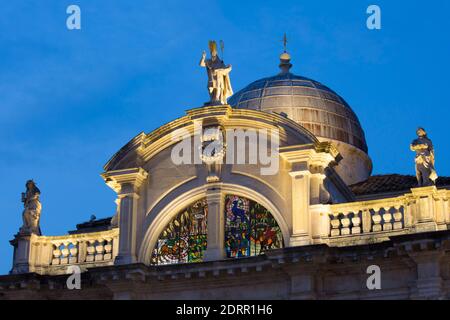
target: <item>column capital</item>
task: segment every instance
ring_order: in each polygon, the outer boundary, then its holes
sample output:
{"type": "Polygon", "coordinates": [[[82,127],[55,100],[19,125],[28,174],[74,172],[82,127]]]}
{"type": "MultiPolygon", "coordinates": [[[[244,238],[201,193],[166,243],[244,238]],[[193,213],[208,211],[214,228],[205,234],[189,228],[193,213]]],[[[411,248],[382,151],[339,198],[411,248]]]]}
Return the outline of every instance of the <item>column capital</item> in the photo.
{"type": "Polygon", "coordinates": [[[136,193],[143,183],[148,177],[148,172],[140,167],[138,168],[131,168],[118,170],[108,171],[101,174],[102,178],[104,179],[106,184],[116,192],[119,193],[136,193]],[[131,190],[123,187],[130,186],[131,190]]]}

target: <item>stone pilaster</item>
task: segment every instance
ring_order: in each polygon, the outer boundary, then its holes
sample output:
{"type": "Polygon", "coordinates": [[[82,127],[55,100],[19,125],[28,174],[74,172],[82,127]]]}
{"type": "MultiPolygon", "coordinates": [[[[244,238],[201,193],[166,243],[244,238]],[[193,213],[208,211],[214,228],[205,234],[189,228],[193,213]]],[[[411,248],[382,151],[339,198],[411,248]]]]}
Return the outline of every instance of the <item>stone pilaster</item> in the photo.
{"type": "Polygon", "coordinates": [[[289,163],[291,167],[290,171],[292,200],[291,209],[291,234],[289,246],[295,246],[308,245],[312,243],[312,233],[310,205],[316,205],[322,203],[325,198],[327,193],[323,185],[324,180],[326,177],[324,172],[331,162],[335,161],[338,154],[331,145],[319,144],[315,146],[311,145],[307,146],[303,145],[286,147],[280,148],[280,157],[289,163]]]}
{"type": "MultiPolygon", "coordinates": [[[[416,265],[417,273],[417,279],[411,295],[411,299],[421,300],[426,299],[430,299],[434,300],[443,298],[444,294],[443,287],[444,283],[441,274],[441,261],[444,256],[443,252],[439,250],[432,250],[426,251],[409,252],[409,256],[412,258],[416,265]]],[[[422,247],[428,244],[422,243],[419,245],[422,247]]]]}
{"type": "Polygon", "coordinates": [[[207,248],[204,259],[206,261],[210,261],[221,260],[225,258],[224,237],[225,222],[224,213],[224,195],[222,193],[220,184],[211,184],[207,190],[206,195],[208,206],[207,229],[208,230],[207,237],[207,248]]]}
{"type": "Polygon", "coordinates": [[[303,272],[301,273],[297,272],[291,275],[290,276],[290,291],[289,298],[293,300],[313,300],[317,299],[316,286],[316,282],[318,282],[315,275],[317,269],[310,268],[300,268],[303,272]],[[303,269],[308,269],[304,271],[303,269]]]}
{"type": "Polygon", "coordinates": [[[128,169],[112,171],[107,172],[102,175],[108,185],[118,193],[119,219],[119,245],[118,254],[114,264],[129,264],[137,262],[137,246],[138,210],[139,190],[141,186],[148,177],[148,173],[143,168],[135,168],[133,169],[128,169]]]}

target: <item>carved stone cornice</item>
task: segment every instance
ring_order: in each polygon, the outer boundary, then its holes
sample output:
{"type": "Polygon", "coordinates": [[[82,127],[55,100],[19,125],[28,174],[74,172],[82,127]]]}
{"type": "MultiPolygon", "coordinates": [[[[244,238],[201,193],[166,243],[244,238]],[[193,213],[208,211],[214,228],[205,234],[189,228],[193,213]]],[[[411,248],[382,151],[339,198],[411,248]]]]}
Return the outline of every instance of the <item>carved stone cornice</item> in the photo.
{"type": "Polygon", "coordinates": [[[329,164],[338,160],[339,155],[332,145],[327,145],[330,149],[325,149],[325,144],[318,152],[317,146],[311,144],[307,145],[300,145],[284,147],[280,148],[279,150],[281,158],[289,162],[292,166],[292,171],[298,171],[305,172],[309,171],[313,167],[319,167],[324,169],[329,166],[329,164]]]}
{"type": "Polygon", "coordinates": [[[104,182],[117,193],[125,192],[124,186],[131,186],[134,192],[137,192],[142,184],[148,177],[149,173],[142,168],[131,168],[129,169],[125,169],[110,171],[101,174],[102,178],[106,181],[104,182]]]}

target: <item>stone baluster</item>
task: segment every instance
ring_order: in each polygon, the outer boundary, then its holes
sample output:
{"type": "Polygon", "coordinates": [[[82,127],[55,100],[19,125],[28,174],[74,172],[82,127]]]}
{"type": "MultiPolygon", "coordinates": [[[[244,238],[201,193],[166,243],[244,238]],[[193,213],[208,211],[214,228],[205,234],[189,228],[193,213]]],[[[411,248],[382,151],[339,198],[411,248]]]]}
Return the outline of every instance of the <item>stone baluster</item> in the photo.
{"type": "Polygon", "coordinates": [[[58,265],[60,264],[60,260],[62,253],[59,247],[61,245],[59,244],[54,244],[53,246],[54,248],[52,253],[53,253],[52,263],[50,264],[54,265],[58,265]]]}
{"type": "Polygon", "coordinates": [[[350,213],[349,213],[344,214],[343,212],[341,220],[342,229],[341,227],[341,235],[350,235],[351,231],[350,233],[351,220],[349,217],[350,213]]]}
{"type": "Polygon", "coordinates": [[[341,235],[340,234],[340,230],[341,224],[339,217],[339,213],[335,214],[331,214],[330,216],[330,220],[331,230],[330,234],[332,237],[341,235]]]}
{"type": "Polygon", "coordinates": [[[402,207],[402,206],[397,204],[392,208],[394,208],[394,212],[393,216],[394,220],[393,228],[394,230],[398,230],[403,229],[403,215],[401,211],[402,207]]]}
{"type": "Polygon", "coordinates": [[[380,214],[381,207],[374,207],[373,209],[374,213],[372,216],[372,220],[373,224],[372,229],[373,232],[378,232],[382,231],[382,227],[381,223],[382,221],[382,217],[380,214]]]}
{"type": "Polygon", "coordinates": [[[69,253],[68,244],[70,244],[66,241],[61,244],[61,252],[62,254],[60,260],[60,264],[64,264],[64,265],[69,263],[69,253]]]}
{"type": "Polygon", "coordinates": [[[388,206],[384,208],[383,221],[383,231],[390,231],[393,229],[393,225],[392,222],[393,216],[391,212],[390,213],[391,208],[392,207],[388,206]]]}
{"type": "Polygon", "coordinates": [[[362,233],[362,227],[361,229],[362,220],[361,218],[358,210],[355,210],[353,218],[351,219],[353,227],[351,232],[353,235],[362,233]]]}
{"type": "Polygon", "coordinates": [[[103,252],[104,254],[104,244],[103,246],[104,240],[100,239],[96,241],[95,248],[95,261],[103,261],[104,257],[103,252]]]}
{"type": "Polygon", "coordinates": [[[68,248],[69,250],[69,264],[74,264],[78,263],[78,243],[75,241],[74,241],[70,243],[68,248]]]}
{"type": "Polygon", "coordinates": [[[111,260],[112,258],[112,251],[113,249],[112,240],[113,242],[112,238],[107,238],[105,239],[106,243],[104,247],[104,260],[111,260]]]}
{"type": "Polygon", "coordinates": [[[96,241],[92,239],[86,241],[87,244],[86,249],[86,262],[94,262],[95,260],[95,243],[96,241]]]}

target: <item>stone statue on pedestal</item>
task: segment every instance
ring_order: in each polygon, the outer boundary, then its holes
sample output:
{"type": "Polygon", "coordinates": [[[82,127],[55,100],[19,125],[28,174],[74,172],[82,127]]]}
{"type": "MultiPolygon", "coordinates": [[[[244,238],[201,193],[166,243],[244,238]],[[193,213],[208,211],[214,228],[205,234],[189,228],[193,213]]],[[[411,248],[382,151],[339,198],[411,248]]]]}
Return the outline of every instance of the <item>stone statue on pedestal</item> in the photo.
{"type": "Polygon", "coordinates": [[[432,142],[427,136],[426,132],[423,128],[419,128],[417,131],[418,138],[413,141],[411,145],[411,150],[416,152],[415,162],[416,166],[416,174],[418,182],[419,187],[423,187],[435,185],[438,176],[435,170],[435,163],[434,150],[432,142]]]}
{"type": "Polygon", "coordinates": [[[211,59],[206,59],[206,52],[204,51],[200,62],[200,66],[206,68],[208,77],[208,88],[210,99],[209,105],[223,105],[227,104],[227,100],[233,93],[230,80],[229,74],[232,69],[232,65],[225,65],[223,61],[219,57],[217,53],[217,45],[215,41],[209,41],[209,47],[211,55],[211,59]]]}
{"type": "Polygon", "coordinates": [[[42,208],[39,198],[40,196],[40,191],[33,180],[29,180],[26,184],[26,192],[22,194],[22,202],[24,203],[23,218],[23,225],[20,229],[19,234],[34,234],[41,235],[40,224],[41,207],[42,208]]]}

